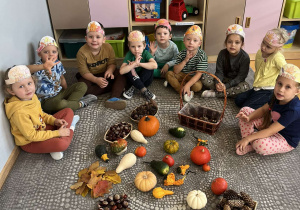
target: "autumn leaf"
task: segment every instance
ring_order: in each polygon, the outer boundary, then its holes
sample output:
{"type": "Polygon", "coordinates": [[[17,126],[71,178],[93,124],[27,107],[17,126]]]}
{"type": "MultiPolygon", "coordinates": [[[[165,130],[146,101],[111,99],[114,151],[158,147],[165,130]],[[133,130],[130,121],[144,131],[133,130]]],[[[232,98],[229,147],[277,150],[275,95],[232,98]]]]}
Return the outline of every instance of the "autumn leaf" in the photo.
{"type": "Polygon", "coordinates": [[[88,182],[87,186],[88,188],[93,189],[96,184],[101,180],[102,180],[102,177],[97,177],[97,172],[93,171],[92,171],[91,176],[91,178],[88,182]]]}
{"type": "Polygon", "coordinates": [[[106,180],[102,180],[97,183],[93,189],[92,194],[93,192],[92,197],[94,198],[98,198],[96,197],[102,196],[107,193],[109,193],[109,189],[113,188],[112,187],[112,183],[106,180]]]}
{"type": "Polygon", "coordinates": [[[92,171],[99,167],[99,161],[98,161],[94,162],[94,163],[90,165],[89,170],[90,173],[92,171]]]}
{"type": "Polygon", "coordinates": [[[84,169],[80,171],[79,171],[78,176],[79,178],[83,175],[81,174],[86,174],[88,172],[88,168],[86,168],[84,169]]]}
{"type": "Polygon", "coordinates": [[[113,171],[107,171],[103,176],[103,180],[111,181],[114,185],[115,184],[121,183],[121,177],[117,174],[115,170],[111,170],[113,171]]]}
{"type": "Polygon", "coordinates": [[[84,190],[86,186],[86,183],[84,183],[76,190],[76,194],[82,194],[82,193],[84,190]]]}
{"type": "Polygon", "coordinates": [[[74,189],[78,189],[81,185],[82,187],[83,182],[78,182],[74,184],[69,188],[74,189]]]}

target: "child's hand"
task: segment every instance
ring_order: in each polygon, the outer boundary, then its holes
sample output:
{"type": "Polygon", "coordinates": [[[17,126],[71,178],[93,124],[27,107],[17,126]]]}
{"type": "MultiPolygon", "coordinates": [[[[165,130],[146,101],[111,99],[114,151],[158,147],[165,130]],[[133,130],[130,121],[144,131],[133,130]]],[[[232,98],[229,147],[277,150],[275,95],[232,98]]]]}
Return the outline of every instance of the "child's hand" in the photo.
{"type": "Polygon", "coordinates": [[[104,75],[104,78],[107,79],[107,78],[114,79],[114,76],[112,72],[110,71],[106,71],[104,75]]]}
{"type": "Polygon", "coordinates": [[[186,56],[184,60],[187,62],[194,56],[192,52],[188,51],[187,50],[186,56]]]}
{"type": "Polygon", "coordinates": [[[66,136],[70,136],[70,129],[65,127],[66,126],[62,126],[58,129],[61,137],[66,136]]]}
{"type": "Polygon", "coordinates": [[[225,90],[225,85],[222,83],[217,83],[216,86],[216,90],[219,92],[223,92],[224,88],[225,90]]]}
{"type": "Polygon", "coordinates": [[[55,126],[59,127],[63,126],[67,126],[69,124],[63,119],[55,119],[54,124],[55,126]]]}
{"type": "Polygon", "coordinates": [[[136,58],[135,62],[134,60],[135,66],[135,67],[139,67],[140,66],[140,62],[142,58],[141,55],[137,55],[136,58]]]}
{"type": "Polygon", "coordinates": [[[236,118],[238,118],[245,122],[249,122],[250,121],[249,116],[248,116],[244,113],[243,112],[239,112],[236,116],[236,118]]]}
{"type": "Polygon", "coordinates": [[[181,94],[183,95],[187,94],[189,97],[191,94],[190,87],[186,85],[185,85],[182,90],[181,94]]]}
{"type": "Polygon", "coordinates": [[[163,77],[168,71],[169,67],[169,65],[167,64],[165,64],[161,70],[160,72],[163,77]]]}
{"type": "Polygon", "coordinates": [[[240,148],[238,149],[242,152],[243,152],[245,148],[250,142],[247,138],[248,137],[244,138],[238,142],[236,144],[236,149],[240,148]]]}
{"type": "Polygon", "coordinates": [[[49,58],[51,57],[47,56],[46,59],[45,63],[43,63],[43,66],[44,70],[48,71],[50,75],[51,73],[52,75],[52,73],[51,69],[56,65],[60,63],[60,61],[59,61],[55,63],[56,59],[56,57],[49,58]]]}
{"type": "Polygon", "coordinates": [[[96,80],[96,82],[95,82],[99,87],[104,88],[108,85],[108,81],[106,79],[102,77],[98,77],[96,80]]]}
{"type": "Polygon", "coordinates": [[[150,46],[149,46],[151,54],[154,55],[157,49],[157,45],[155,45],[155,41],[151,41],[153,42],[150,42],[150,46]]]}

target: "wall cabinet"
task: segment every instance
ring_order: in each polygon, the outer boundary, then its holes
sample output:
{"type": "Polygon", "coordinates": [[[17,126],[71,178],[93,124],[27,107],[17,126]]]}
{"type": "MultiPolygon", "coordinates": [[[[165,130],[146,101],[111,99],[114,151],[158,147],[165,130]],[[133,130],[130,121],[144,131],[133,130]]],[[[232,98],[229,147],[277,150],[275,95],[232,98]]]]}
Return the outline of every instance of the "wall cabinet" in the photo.
{"type": "MultiPolygon", "coordinates": [[[[283,49],[283,53],[286,59],[295,59],[300,60],[300,30],[298,30],[295,36],[294,43],[293,41],[293,46],[290,48],[285,48],[283,49]]],[[[291,21],[300,23],[300,18],[293,19],[289,19],[283,16],[284,7],[285,7],[286,0],[284,0],[282,9],[281,14],[281,16],[279,26],[281,26],[281,24],[287,21],[291,21]]]]}
{"type": "Polygon", "coordinates": [[[269,29],[277,28],[280,20],[281,11],[283,3],[283,0],[229,0],[217,1],[209,0],[207,8],[207,20],[206,24],[205,47],[204,49],[208,55],[214,56],[218,55],[219,51],[224,48],[225,32],[228,26],[235,23],[242,25],[245,32],[245,50],[248,54],[252,54],[256,53],[264,36],[269,29]]]}

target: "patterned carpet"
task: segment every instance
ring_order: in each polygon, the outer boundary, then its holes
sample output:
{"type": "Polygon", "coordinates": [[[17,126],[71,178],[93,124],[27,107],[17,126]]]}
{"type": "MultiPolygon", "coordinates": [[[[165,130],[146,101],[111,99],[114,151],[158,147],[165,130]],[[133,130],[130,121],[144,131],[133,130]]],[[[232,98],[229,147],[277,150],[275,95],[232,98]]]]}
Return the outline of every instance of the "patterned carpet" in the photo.
{"type": "MultiPolygon", "coordinates": [[[[182,139],[178,139],[180,146],[179,151],[173,155],[176,164],[169,170],[176,173],[176,169],[179,165],[190,164],[191,168],[196,174],[190,173],[182,186],[163,187],[163,177],[157,174],[158,182],[157,186],[174,191],[174,195],[167,196],[162,199],[157,199],[153,197],[151,192],[143,193],[137,190],[134,184],[135,175],[140,171],[149,170],[154,171],[142,161],[161,160],[166,154],[163,149],[164,140],[173,139],[168,132],[168,128],[179,126],[178,116],[179,106],[179,97],[172,88],[163,87],[163,80],[157,78],[149,88],[156,94],[159,108],[158,118],[161,125],[160,129],[155,136],[148,138],[147,153],[145,157],[137,159],[136,165],[120,173],[122,183],[114,185],[109,194],[126,193],[129,197],[131,209],[152,209],[156,210],[175,209],[179,210],[190,209],[186,202],[186,196],[192,190],[201,190],[207,195],[208,201],[205,209],[214,210],[221,197],[214,195],[210,189],[211,181],[219,176],[226,179],[230,188],[238,192],[243,191],[247,193],[259,203],[257,209],[269,210],[273,209],[292,210],[299,209],[300,183],[300,161],[299,148],[287,154],[280,154],[264,157],[253,153],[242,156],[235,155],[235,144],[241,137],[235,116],[239,109],[235,105],[233,100],[229,99],[227,105],[223,121],[216,134],[212,136],[186,128],[188,134],[182,139]],[[202,171],[201,167],[194,165],[189,158],[190,152],[197,142],[194,138],[193,134],[207,141],[212,158],[210,162],[211,171],[207,172],[202,171]]],[[[30,154],[22,151],[0,192],[0,209],[52,209],[97,209],[97,199],[92,199],[89,194],[84,198],[76,194],[69,187],[77,181],[77,173],[82,169],[99,160],[101,165],[106,167],[110,170],[114,170],[117,166],[123,155],[117,156],[109,152],[110,162],[106,163],[98,159],[93,151],[97,144],[105,144],[103,137],[107,129],[112,125],[118,122],[125,121],[133,123],[134,128],[137,128],[137,124],[130,121],[129,113],[137,106],[145,102],[141,94],[137,94],[129,101],[126,110],[117,111],[104,108],[104,102],[110,96],[106,94],[86,108],[76,111],[81,118],[76,127],[74,137],[70,146],[64,153],[64,159],[55,162],[48,154],[30,154]]],[[[193,101],[204,106],[218,110],[223,108],[223,99],[201,99],[197,93],[193,101]]],[[[128,137],[128,152],[133,152],[139,144],[133,141],[128,137]]],[[[69,76],[66,77],[70,84],[77,69],[67,69],[69,76]]],[[[253,80],[253,71],[249,76],[249,81],[253,80]]],[[[210,64],[211,72],[215,65],[210,64]]]]}

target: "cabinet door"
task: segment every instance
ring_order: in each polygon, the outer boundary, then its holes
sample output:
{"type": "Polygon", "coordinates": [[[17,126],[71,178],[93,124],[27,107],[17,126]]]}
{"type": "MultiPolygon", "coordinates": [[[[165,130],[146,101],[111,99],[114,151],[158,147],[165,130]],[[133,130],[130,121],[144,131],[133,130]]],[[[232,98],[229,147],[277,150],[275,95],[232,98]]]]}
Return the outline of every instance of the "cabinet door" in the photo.
{"type": "Polygon", "coordinates": [[[204,50],[207,55],[218,55],[219,51],[224,48],[224,42],[226,37],[225,33],[228,26],[235,23],[236,18],[240,18],[240,24],[242,24],[242,19],[244,15],[245,0],[224,0],[220,1],[212,0],[208,0],[207,6],[205,30],[204,46],[204,50]]]}
{"type": "Polygon", "coordinates": [[[88,4],[88,0],[48,0],[48,2],[52,23],[54,29],[71,29],[86,28],[88,24],[90,21],[90,17],[88,4]]]}
{"type": "Polygon", "coordinates": [[[252,53],[256,53],[259,48],[264,36],[269,29],[277,28],[279,22],[283,0],[246,0],[246,4],[243,25],[245,33],[245,50],[248,54],[252,53]],[[247,27],[247,20],[250,16],[250,25],[251,26],[247,27]]]}
{"type": "Polygon", "coordinates": [[[108,0],[110,1],[104,0],[89,0],[89,5],[91,17],[91,20],[101,22],[105,28],[124,27],[128,27],[129,23],[128,8],[128,0],[108,0]]]}

